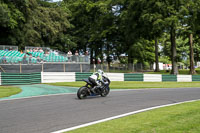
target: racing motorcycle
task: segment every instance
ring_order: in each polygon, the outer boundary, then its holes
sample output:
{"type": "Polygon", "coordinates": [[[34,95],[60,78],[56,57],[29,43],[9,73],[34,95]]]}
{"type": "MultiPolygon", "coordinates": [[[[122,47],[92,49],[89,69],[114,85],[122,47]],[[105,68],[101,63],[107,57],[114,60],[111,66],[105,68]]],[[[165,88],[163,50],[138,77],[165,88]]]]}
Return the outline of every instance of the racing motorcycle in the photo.
{"type": "Polygon", "coordinates": [[[79,99],[83,99],[87,97],[88,96],[96,96],[101,95],[99,96],[105,97],[109,94],[110,90],[110,86],[109,88],[110,82],[111,82],[107,76],[107,75],[104,74],[102,77],[103,83],[100,84],[102,84],[101,87],[95,88],[95,91],[92,91],[92,87],[93,88],[96,86],[94,85],[87,79],[83,79],[84,82],[86,82],[86,85],[79,88],[79,90],[77,92],[77,96],[79,99]]]}

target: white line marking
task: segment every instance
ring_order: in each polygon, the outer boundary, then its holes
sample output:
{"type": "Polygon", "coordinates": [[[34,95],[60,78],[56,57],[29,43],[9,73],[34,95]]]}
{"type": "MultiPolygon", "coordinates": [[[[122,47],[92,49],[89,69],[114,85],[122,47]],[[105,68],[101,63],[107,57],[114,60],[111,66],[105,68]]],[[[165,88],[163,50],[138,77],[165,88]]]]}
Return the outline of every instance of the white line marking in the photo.
{"type": "Polygon", "coordinates": [[[173,105],[177,105],[179,104],[192,102],[199,101],[200,99],[196,99],[198,100],[193,100],[181,102],[170,104],[162,105],[148,108],[136,111],[123,114],[115,116],[100,120],[84,124],[77,126],[76,126],[69,128],[53,132],[51,133],[61,133],[73,130],[80,128],[86,127],[92,125],[104,122],[115,119],[131,115],[147,111],[160,108],[165,107],[171,106],[173,105]]]}

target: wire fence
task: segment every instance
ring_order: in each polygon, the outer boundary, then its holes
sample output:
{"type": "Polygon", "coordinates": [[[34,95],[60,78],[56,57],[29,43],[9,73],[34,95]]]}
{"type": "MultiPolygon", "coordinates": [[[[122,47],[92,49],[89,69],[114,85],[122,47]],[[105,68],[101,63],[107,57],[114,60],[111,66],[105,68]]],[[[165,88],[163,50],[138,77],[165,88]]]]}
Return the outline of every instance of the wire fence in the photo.
{"type": "Polygon", "coordinates": [[[0,64],[0,71],[3,72],[21,73],[40,72],[94,72],[100,69],[106,72],[123,73],[141,72],[152,71],[152,69],[150,66],[146,66],[142,64],[132,64],[134,65],[128,64],[111,64],[110,66],[107,64],[106,63],[102,64],[92,64],[85,62],[42,62],[44,63],[30,64],[21,64],[23,63],[15,64],[0,64]]]}
{"type": "Polygon", "coordinates": [[[12,73],[24,73],[41,72],[90,72],[90,64],[86,63],[52,63],[52,62],[50,63],[32,64],[1,64],[0,66],[0,70],[1,72],[12,73]]]}
{"type": "Polygon", "coordinates": [[[121,72],[125,73],[134,72],[142,72],[151,71],[153,70],[153,66],[149,65],[141,64],[143,63],[131,64],[110,64],[110,66],[106,63],[104,64],[91,64],[90,67],[92,72],[93,70],[93,72],[98,70],[99,69],[100,69],[106,72],[121,72]]]}
{"type": "Polygon", "coordinates": [[[0,50],[6,50],[4,51],[14,50],[18,51],[18,46],[6,45],[0,45],[0,50]]]}

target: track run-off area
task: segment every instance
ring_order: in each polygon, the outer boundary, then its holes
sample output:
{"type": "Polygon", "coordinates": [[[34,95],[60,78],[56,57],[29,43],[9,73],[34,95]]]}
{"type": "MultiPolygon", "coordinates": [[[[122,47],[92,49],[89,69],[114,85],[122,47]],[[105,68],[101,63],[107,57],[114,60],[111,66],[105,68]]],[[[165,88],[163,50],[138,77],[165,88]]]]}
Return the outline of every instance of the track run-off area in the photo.
{"type": "Polygon", "coordinates": [[[34,133],[46,133],[53,132],[81,125],[108,118],[135,111],[158,106],[176,103],[187,101],[200,99],[200,88],[163,88],[161,89],[151,89],[129,90],[111,91],[107,97],[88,97],[87,99],[81,100],[77,99],[75,91],[69,93],[44,96],[40,96],[28,98],[10,99],[0,99],[0,133],[25,133],[29,132],[34,133]]]}

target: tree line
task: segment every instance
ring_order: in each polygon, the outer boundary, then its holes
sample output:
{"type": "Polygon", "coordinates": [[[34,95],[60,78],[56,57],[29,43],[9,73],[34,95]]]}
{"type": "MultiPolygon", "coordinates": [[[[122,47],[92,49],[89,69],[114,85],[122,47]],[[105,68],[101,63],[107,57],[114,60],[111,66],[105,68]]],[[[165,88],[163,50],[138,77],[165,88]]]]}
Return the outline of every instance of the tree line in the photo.
{"type": "Polygon", "coordinates": [[[103,62],[103,57],[106,55],[109,66],[111,62],[111,55],[119,58],[122,63],[126,63],[131,65],[134,63],[145,63],[152,64],[156,61],[156,71],[159,71],[158,61],[161,61],[165,63],[172,63],[172,74],[178,74],[178,63],[182,62],[190,66],[190,73],[195,74],[194,65],[199,61],[200,45],[199,47],[200,37],[199,35],[200,31],[200,0],[116,0],[65,0],[53,3],[48,0],[0,0],[0,45],[15,45],[22,49],[26,46],[34,46],[55,48],[65,52],[72,50],[87,51],[89,48],[92,64],[94,59],[96,64],[99,57],[103,62]],[[121,56],[122,54],[126,55],[127,59],[121,56]]]}

